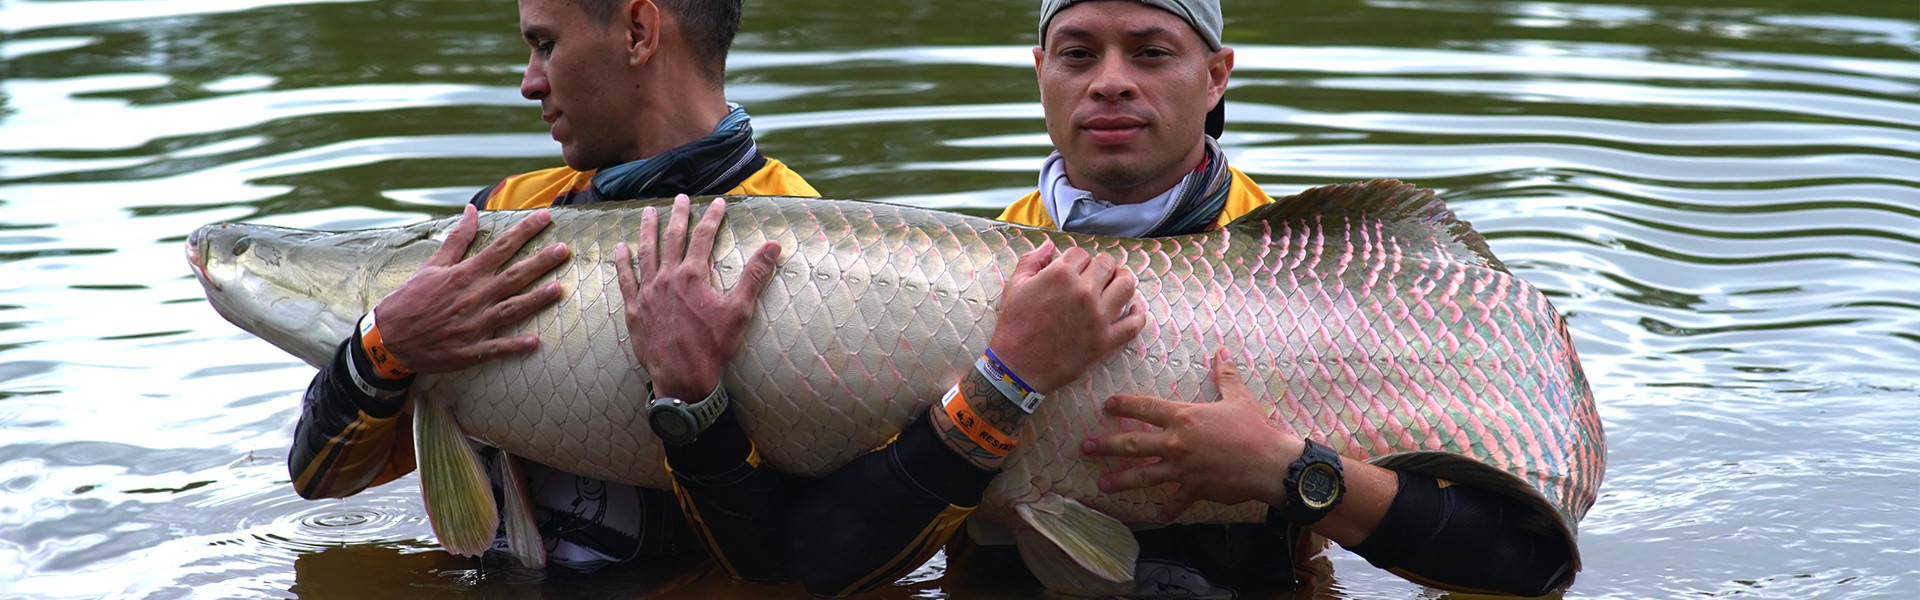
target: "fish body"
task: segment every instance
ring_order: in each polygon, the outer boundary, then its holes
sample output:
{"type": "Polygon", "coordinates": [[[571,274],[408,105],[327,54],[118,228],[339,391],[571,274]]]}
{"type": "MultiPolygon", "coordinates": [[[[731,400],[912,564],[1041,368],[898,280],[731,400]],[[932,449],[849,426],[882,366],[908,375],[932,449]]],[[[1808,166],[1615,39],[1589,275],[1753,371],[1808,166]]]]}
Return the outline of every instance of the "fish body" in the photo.
{"type": "MultiPolygon", "coordinates": [[[[731,289],[753,249],[770,240],[782,245],[778,267],[723,378],[740,420],[769,464],[798,475],[819,476],[884,443],[958,380],[989,341],[1001,291],[1018,255],[1047,241],[1112,255],[1137,275],[1148,320],[1138,339],[1044,401],[1027,425],[976,515],[1017,525],[1016,507],[1056,494],[1126,522],[1155,521],[1169,490],[1161,487],[1105,495],[1095,481],[1122,459],[1088,459],[1077,448],[1088,435],[1144,426],[1103,415],[1099,400],[1118,393],[1146,394],[1192,403],[1218,399],[1208,374],[1211,350],[1224,345],[1274,422],[1356,458],[1486,484],[1532,500],[1569,538],[1593,502],[1604,471],[1605,441],[1594,403],[1563,319],[1543,294],[1505,269],[1476,234],[1429,192],[1389,180],[1318,188],[1261,208],[1220,230],[1173,238],[1131,239],[1071,234],[904,206],[801,198],[732,197],[713,252],[715,285],[731,289]]],[[[539,349],[455,373],[420,376],[411,391],[449,403],[460,429],[473,439],[569,472],[642,486],[669,487],[661,444],[646,425],[647,374],[636,365],[627,328],[613,263],[614,244],[634,240],[645,200],[551,209],[552,222],[526,249],[567,242],[572,259],[535,285],[560,281],[562,300],[502,334],[538,333],[539,349]]],[[[328,233],[243,225],[210,225],[192,234],[188,250],[214,307],[230,320],[315,366],[324,364],[357,319],[422,265],[457,220],[445,218],[397,228],[328,233]]],[[[1182,522],[1260,522],[1265,506],[1198,503],[1182,522]]],[[[475,249],[526,215],[520,211],[483,211],[475,249]]]]}

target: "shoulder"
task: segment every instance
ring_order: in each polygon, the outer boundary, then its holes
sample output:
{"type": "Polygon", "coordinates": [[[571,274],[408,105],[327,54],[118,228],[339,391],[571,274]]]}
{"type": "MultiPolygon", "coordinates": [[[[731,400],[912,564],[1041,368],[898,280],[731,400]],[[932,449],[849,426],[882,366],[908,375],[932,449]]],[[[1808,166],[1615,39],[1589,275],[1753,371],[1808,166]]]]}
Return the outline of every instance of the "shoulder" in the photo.
{"type": "Polygon", "coordinates": [[[1037,190],[1017,200],[1003,211],[999,216],[999,220],[1020,224],[1051,229],[1057,229],[1057,225],[1053,223],[1040,199],[1040,194],[1037,190]]]}
{"type": "Polygon", "coordinates": [[[1241,171],[1229,166],[1231,181],[1227,200],[1217,223],[1222,226],[1262,205],[1275,202],[1257,183],[1241,171]]]}
{"type": "Polygon", "coordinates": [[[756,195],[796,196],[816,197],[820,195],[802,176],[776,159],[767,158],[764,165],[733,189],[728,191],[729,194],[756,195]]]}
{"type": "Polygon", "coordinates": [[[592,171],[578,171],[568,167],[562,166],[507,177],[476,195],[472,202],[480,208],[493,210],[535,208],[553,205],[559,198],[591,187],[592,171]]]}

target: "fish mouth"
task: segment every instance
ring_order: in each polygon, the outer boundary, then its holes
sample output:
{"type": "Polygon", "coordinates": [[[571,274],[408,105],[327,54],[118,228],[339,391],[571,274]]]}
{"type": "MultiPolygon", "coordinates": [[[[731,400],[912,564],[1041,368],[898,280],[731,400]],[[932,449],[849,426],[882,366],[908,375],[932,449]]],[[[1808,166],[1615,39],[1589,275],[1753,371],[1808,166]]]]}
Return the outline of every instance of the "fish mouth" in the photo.
{"type": "Polygon", "coordinates": [[[206,270],[206,252],[207,236],[204,228],[191,233],[186,245],[186,258],[197,279],[205,286],[218,292],[222,289],[220,285],[208,276],[206,270]]]}

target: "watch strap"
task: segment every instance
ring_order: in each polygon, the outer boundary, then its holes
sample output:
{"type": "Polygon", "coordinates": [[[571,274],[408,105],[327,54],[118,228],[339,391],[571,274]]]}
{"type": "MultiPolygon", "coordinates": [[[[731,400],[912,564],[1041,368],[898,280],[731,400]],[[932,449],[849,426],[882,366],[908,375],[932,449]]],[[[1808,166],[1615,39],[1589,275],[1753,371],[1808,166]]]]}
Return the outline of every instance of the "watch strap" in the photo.
{"type": "Polygon", "coordinates": [[[730,403],[730,399],[721,381],[716,381],[716,386],[705,398],[687,407],[688,411],[694,416],[696,424],[696,431],[704,431],[713,424],[728,407],[730,403]]]}

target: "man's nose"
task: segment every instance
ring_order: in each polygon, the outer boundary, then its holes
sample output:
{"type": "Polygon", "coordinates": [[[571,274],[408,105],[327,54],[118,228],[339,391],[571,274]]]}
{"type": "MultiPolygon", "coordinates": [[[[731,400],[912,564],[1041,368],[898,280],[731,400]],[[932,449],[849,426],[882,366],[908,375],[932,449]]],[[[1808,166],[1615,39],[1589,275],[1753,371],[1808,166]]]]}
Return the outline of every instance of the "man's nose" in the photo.
{"type": "Polygon", "coordinates": [[[545,97],[549,90],[544,71],[536,61],[530,59],[520,86],[520,91],[523,97],[530,100],[539,100],[545,97]]]}
{"type": "Polygon", "coordinates": [[[1097,97],[1110,100],[1129,99],[1137,95],[1137,87],[1133,80],[1134,75],[1122,56],[1117,56],[1113,53],[1106,53],[1094,67],[1094,78],[1089,87],[1089,92],[1097,97]]]}

